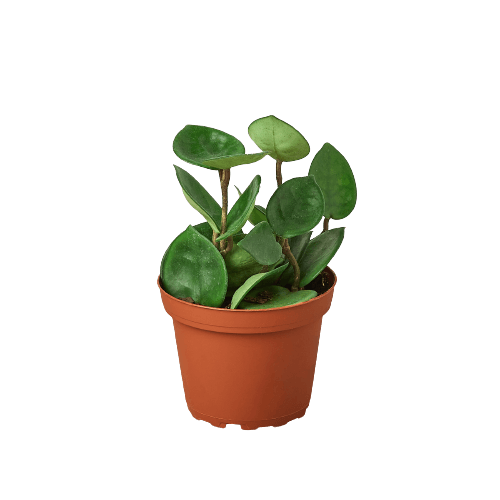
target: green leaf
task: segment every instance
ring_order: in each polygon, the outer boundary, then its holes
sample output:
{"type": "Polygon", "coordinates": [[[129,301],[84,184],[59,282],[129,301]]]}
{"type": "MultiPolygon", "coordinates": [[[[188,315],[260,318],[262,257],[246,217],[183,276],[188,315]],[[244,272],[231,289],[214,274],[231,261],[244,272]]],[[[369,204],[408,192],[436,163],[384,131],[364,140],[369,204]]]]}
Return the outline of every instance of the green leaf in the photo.
{"type": "Polygon", "coordinates": [[[218,233],[220,232],[220,227],[222,210],[219,204],[214,199],[196,179],[183,169],[174,165],[177,177],[186,198],[190,205],[198,211],[205,218],[212,228],[214,230],[218,233]]]}
{"type": "MultiPolygon", "coordinates": [[[[305,233],[294,237],[289,239],[289,243],[290,249],[297,262],[299,262],[306,249],[313,231],[309,231],[305,233]]],[[[289,263],[286,269],[280,279],[280,284],[285,285],[292,285],[294,278],[294,273],[293,268],[289,263]]]]}
{"type": "Polygon", "coordinates": [[[286,288],[278,286],[261,286],[258,288],[254,289],[243,298],[254,298],[260,294],[262,294],[266,297],[272,296],[267,302],[261,304],[253,302],[241,301],[240,306],[241,309],[268,309],[288,306],[307,301],[317,296],[317,292],[312,290],[302,290],[294,292],[291,292],[286,288]]]}
{"type": "MultiPolygon", "coordinates": [[[[203,222],[194,226],[193,227],[201,234],[211,241],[212,241],[213,231],[211,227],[207,222],[203,222]]],[[[239,232],[234,235],[233,236],[233,241],[235,244],[242,240],[246,235],[240,230],[239,232]]]]}
{"type": "Polygon", "coordinates": [[[219,307],[225,299],[228,282],[228,277],[224,260],[215,246],[191,226],[190,226],[173,241],[165,253],[161,262],[160,277],[162,288],[171,295],[177,298],[184,298],[191,297],[195,303],[211,307],[219,307]]]}
{"type": "Polygon", "coordinates": [[[267,222],[266,212],[265,208],[259,205],[255,205],[249,218],[250,223],[254,225],[254,226],[263,221],[267,222]]]}
{"type": "Polygon", "coordinates": [[[227,228],[226,232],[218,237],[216,241],[220,241],[238,232],[244,225],[248,219],[254,207],[256,197],[259,191],[261,180],[260,175],[257,175],[232,207],[227,217],[227,228]]]}
{"type": "Polygon", "coordinates": [[[315,227],[321,220],[324,210],[324,199],[321,190],[312,176],[292,178],[279,186],[270,199],[266,210],[266,214],[268,221],[275,233],[286,238],[290,238],[304,233],[315,227]]]}
{"type": "Polygon", "coordinates": [[[258,284],[261,284],[261,286],[272,285],[279,277],[284,269],[280,267],[266,273],[259,273],[252,276],[247,279],[240,288],[237,289],[234,294],[231,303],[231,309],[235,309],[250,291],[253,288],[258,284]]]}
{"type": "MultiPolygon", "coordinates": [[[[254,225],[254,226],[263,221],[267,221],[265,208],[259,205],[255,205],[248,219],[250,223],[254,225]]],[[[241,193],[237,186],[236,185],[235,187],[239,195],[241,197],[241,193]]]]}
{"type": "Polygon", "coordinates": [[[256,261],[263,265],[272,265],[278,261],[282,254],[281,245],[277,242],[274,234],[268,222],[264,221],[256,225],[248,234],[245,238],[238,243],[238,245],[248,252],[256,261]]]}
{"type": "Polygon", "coordinates": [[[305,138],[293,127],[285,122],[272,115],[258,119],[251,123],[248,129],[249,135],[259,148],[264,151],[268,151],[270,156],[276,160],[287,162],[298,160],[308,155],[310,151],[309,145],[305,138]]]}
{"type": "Polygon", "coordinates": [[[207,127],[195,125],[186,125],[176,136],[173,143],[173,149],[176,155],[183,160],[189,163],[211,169],[217,169],[203,164],[204,162],[211,159],[225,156],[240,155],[245,153],[244,145],[237,139],[231,135],[219,130],[207,127]]]}
{"type": "Polygon", "coordinates": [[[235,155],[218,157],[213,159],[204,161],[202,166],[205,166],[212,169],[228,169],[237,166],[245,164],[250,164],[258,161],[268,154],[267,152],[261,152],[263,153],[243,154],[235,155]]]}
{"type": "Polygon", "coordinates": [[[322,270],[326,267],[338,250],[343,240],[345,227],[342,227],[329,230],[312,239],[309,243],[299,262],[299,266],[301,271],[300,287],[304,287],[320,274],[322,270]]]}
{"type": "Polygon", "coordinates": [[[204,222],[193,226],[200,234],[201,234],[211,241],[213,235],[213,231],[211,227],[208,223],[209,222],[204,222]]]}
{"type": "Polygon", "coordinates": [[[329,143],[325,143],[315,156],[310,167],[309,174],[313,176],[322,190],[325,200],[325,207],[324,216],[328,218],[339,220],[344,218],[351,213],[355,206],[357,197],[357,191],[354,176],[350,167],[344,156],[329,143]]]}
{"type": "MultiPolygon", "coordinates": [[[[251,276],[261,271],[262,267],[252,256],[237,244],[235,244],[231,250],[224,258],[228,274],[228,286],[227,295],[230,296],[251,276]]],[[[236,243],[236,236],[233,236],[233,242],[236,243]]]]}

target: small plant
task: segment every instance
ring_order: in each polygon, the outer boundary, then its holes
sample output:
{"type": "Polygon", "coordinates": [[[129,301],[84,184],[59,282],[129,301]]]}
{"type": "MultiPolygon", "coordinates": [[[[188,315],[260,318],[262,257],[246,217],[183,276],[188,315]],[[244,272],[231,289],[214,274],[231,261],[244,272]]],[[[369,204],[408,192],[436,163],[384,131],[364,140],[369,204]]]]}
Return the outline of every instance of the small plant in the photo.
{"type": "Polygon", "coordinates": [[[178,181],[189,204],[202,214],[207,222],[188,227],[171,244],[165,253],[161,263],[160,278],[162,288],[174,297],[204,306],[249,309],[260,309],[286,306],[309,300],[322,292],[321,274],[341,245],[344,235],[344,227],[329,229],[329,219],[339,220],[349,215],[355,206],[357,194],[354,176],[345,158],[330,143],[325,143],[313,159],[307,176],[295,178],[282,182],[282,163],[300,160],[309,154],[310,148],[305,138],[292,126],[273,116],[268,116],[252,122],[248,129],[250,137],[262,151],[248,154],[240,141],[227,133],[203,126],[188,125],[178,133],[173,142],[173,150],[178,157],[189,163],[217,171],[220,179],[222,206],[217,202],[194,177],[174,164],[178,181]],[[228,192],[232,168],[257,162],[268,155],[276,161],[277,188],[265,208],[255,204],[262,178],[257,174],[243,193],[237,189],[239,197],[229,211],[228,192]],[[324,218],[322,233],[311,240],[312,230],[324,218]],[[255,226],[247,235],[243,233],[242,228],[248,220],[255,226]]]}

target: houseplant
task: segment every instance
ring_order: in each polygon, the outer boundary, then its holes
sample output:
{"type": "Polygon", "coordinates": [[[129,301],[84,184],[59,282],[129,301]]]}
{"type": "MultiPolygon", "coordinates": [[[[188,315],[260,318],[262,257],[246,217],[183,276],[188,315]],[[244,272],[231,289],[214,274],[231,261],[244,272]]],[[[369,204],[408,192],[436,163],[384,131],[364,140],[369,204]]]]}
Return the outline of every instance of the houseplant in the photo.
{"type": "Polygon", "coordinates": [[[261,151],[248,154],[240,141],[227,133],[203,126],[188,125],[178,133],[173,142],[174,153],[181,159],[192,164],[217,171],[220,180],[222,204],[218,203],[192,175],[174,164],[176,175],[187,201],[205,218],[206,222],[189,226],[170,244],[162,259],[158,284],[165,309],[173,318],[186,401],[193,416],[220,427],[233,422],[248,430],[271,425],[277,426],[304,415],[311,393],[322,317],[330,307],[336,276],[327,266],[343,241],[344,227],[329,229],[329,219],[342,219],[352,211],[356,202],[356,184],[347,160],[327,142],[314,157],[308,175],[283,181],[282,170],[283,163],[299,160],[310,154],[309,143],[294,127],[273,116],[266,116],[249,124],[249,135],[261,151]],[[256,204],[261,178],[257,174],[229,210],[228,189],[233,168],[258,162],[268,155],[275,160],[277,188],[265,208],[256,204]],[[323,220],[323,231],[312,239],[312,231],[323,220]],[[246,234],[241,230],[248,220],[254,227],[246,234]]]}

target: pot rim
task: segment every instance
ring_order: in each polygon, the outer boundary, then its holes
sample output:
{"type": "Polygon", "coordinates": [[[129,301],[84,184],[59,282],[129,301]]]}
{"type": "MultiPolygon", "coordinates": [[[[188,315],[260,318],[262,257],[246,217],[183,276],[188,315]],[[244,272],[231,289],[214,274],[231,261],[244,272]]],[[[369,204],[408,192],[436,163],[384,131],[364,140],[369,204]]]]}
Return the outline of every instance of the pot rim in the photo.
{"type": "Polygon", "coordinates": [[[261,313],[284,310],[296,307],[303,306],[324,298],[327,294],[332,293],[337,281],[337,277],[334,271],[327,266],[324,268],[322,272],[326,270],[330,271],[333,276],[333,282],[330,288],[324,293],[306,301],[286,306],[276,308],[258,309],[231,309],[216,307],[205,306],[198,304],[193,304],[179,299],[169,294],[161,287],[159,275],[157,279],[157,284],[161,292],[167,295],[169,299],[184,305],[200,309],[204,309],[212,311],[224,311],[228,313],[261,313]]]}

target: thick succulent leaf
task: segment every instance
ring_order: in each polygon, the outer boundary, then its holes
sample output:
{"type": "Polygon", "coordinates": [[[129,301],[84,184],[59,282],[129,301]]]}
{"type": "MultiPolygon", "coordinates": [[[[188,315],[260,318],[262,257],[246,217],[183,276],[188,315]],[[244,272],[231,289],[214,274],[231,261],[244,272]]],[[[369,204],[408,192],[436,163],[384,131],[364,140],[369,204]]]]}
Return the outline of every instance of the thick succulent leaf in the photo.
{"type": "Polygon", "coordinates": [[[272,296],[268,301],[263,304],[242,300],[238,306],[242,309],[267,309],[287,306],[307,301],[317,296],[317,292],[312,290],[302,290],[294,292],[291,292],[286,288],[278,286],[260,286],[254,289],[243,298],[254,298],[261,293],[265,293],[266,296],[272,296]]]}
{"type": "Polygon", "coordinates": [[[211,241],[212,239],[213,234],[213,230],[209,224],[207,223],[209,222],[205,222],[192,226],[201,234],[211,241]]]}
{"type": "Polygon", "coordinates": [[[248,219],[254,207],[256,197],[259,191],[261,180],[260,175],[257,175],[232,207],[227,217],[227,229],[225,233],[220,235],[217,239],[218,242],[238,232],[244,225],[248,219]]]}
{"type": "MultiPolygon", "coordinates": [[[[211,227],[207,222],[203,222],[194,226],[193,227],[201,234],[211,241],[212,241],[213,231],[211,227]]],[[[233,240],[235,244],[245,237],[245,234],[240,230],[239,232],[234,235],[233,236],[233,240]]]]}
{"type": "Polygon", "coordinates": [[[247,236],[238,243],[238,245],[248,252],[256,261],[263,265],[272,265],[278,261],[282,254],[281,245],[277,242],[274,234],[268,222],[264,221],[258,224],[249,232],[247,236]]]}
{"type": "Polygon", "coordinates": [[[304,287],[320,274],[323,269],[327,266],[339,248],[343,240],[345,227],[342,227],[329,230],[312,239],[309,243],[299,262],[299,266],[301,271],[300,287],[304,287]]]}
{"type": "Polygon", "coordinates": [[[310,151],[309,145],[305,138],[293,127],[287,123],[271,115],[254,121],[248,128],[249,135],[259,148],[264,151],[268,151],[270,156],[275,159],[287,162],[298,160],[308,155],[310,151]]]}
{"type": "Polygon", "coordinates": [[[254,225],[254,226],[263,221],[267,222],[266,212],[265,208],[259,205],[255,205],[254,208],[251,213],[249,219],[248,219],[250,223],[254,225]]]}
{"type": "Polygon", "coordinates": [[[324,209],[324,199],[321,190],[312,176],[292,178],[279,186],[270,199],[266,210],[266,214],[268,221],[275,233],[286,238],[290,238],[304,233],[315,227],[320,221],[323,215],[324,209]]]}
{"type": "MultiPolygon", "coordinates": [[[[265,208],[259,205],[255,205],[248,219],[250,223],[254,225],[254,226],[263,221],[267,221],[265,208]]],[[[236,185],[235,187],[239,195],[241,197],[241,193],[237,186],[236,185]]]]}
{"type": "Polygon", "coordinates": [[[224,260],[215,246],[191,226],[190,226],[173,241],[165,253],[161,263],[160,276],[162,288],[171,295],[177,298],[184,298],[191,297],[195,303],[211,307],[219,307],[225,299],[228,281],[228,277],[224,260]]]}
{"type": "Polygon", "coordinates": [[[227,295],[232,296],[236,289],[237,289],[251,276],[262,271],[262,265],[257,262],[253,257],[236,243],[236,236],[233,236],[234,245],[230,252],[224,257],[228,274],[228,286],[227,295]]]}
{"type": "Polygon", "coordinates": [[[196,179],[183,169],[174,165],[177,177],[186,198],[190,205],[198,211],[205,218],[212,228],[214,230],[218,233],[220,232],[220,226],[222,210],[219,204],[214,199],[196,179]]]}
{"type": "MultiPolygon", "coordinates": [[[[289,243],[290,249],[297,262],[299,262],[310,240],[312,234],[312,230],[303,234],[294,237],[289,239],[289,243]]],[[[289,263],[287,268],[283,274],[280,279],[280,284],[285,285],[291,285],[294,279],[294,273],[293,268],[289,263]]]]}
{"type": "Polygon", "coordinates": [[[183,160],[189,163],[211,169],[217,169],[203,164],[205,161],[223,156],[240,155],[245,153],[244,145],[237,139],[231,135],[219,130],[207,127],[195,125],[186,125],[176,136],[173,143],[173,149],[176,155],[183,160]]]}
{"type": "Polygon", "coordinates": [[[203,166],[213,169],[228,169],[237,166],[245,164],[250,164],[258,161],[268,154],[267,152],[261,152],[263,153],[243,154],[226,156],[218,157],[213,159],[207,160],[203,162],[203,166]]]}
{"type": "Polygon", "coordinates": [[[352,212],[356,203],[357,193],[356,185],[353,173],[347,161],[342,154],[329,143],[325,143],[315,156],[310,167],[309,174],[313,176],[322,190],[325,200],[325,207],[324,216],[328,218],[339,220],[344,218],[352,212]]]}
{"type": "Polygon", "coordinates": [[[243,284],[242,286],[235,291],[231,303],[231,309],[235,309],[253,288],[259,284],[262,286],[269,286],[273,284],[280,276],[284,269],[280,267],[270,271],[266,273],[259,273],[249,277],[243,284]]]}

